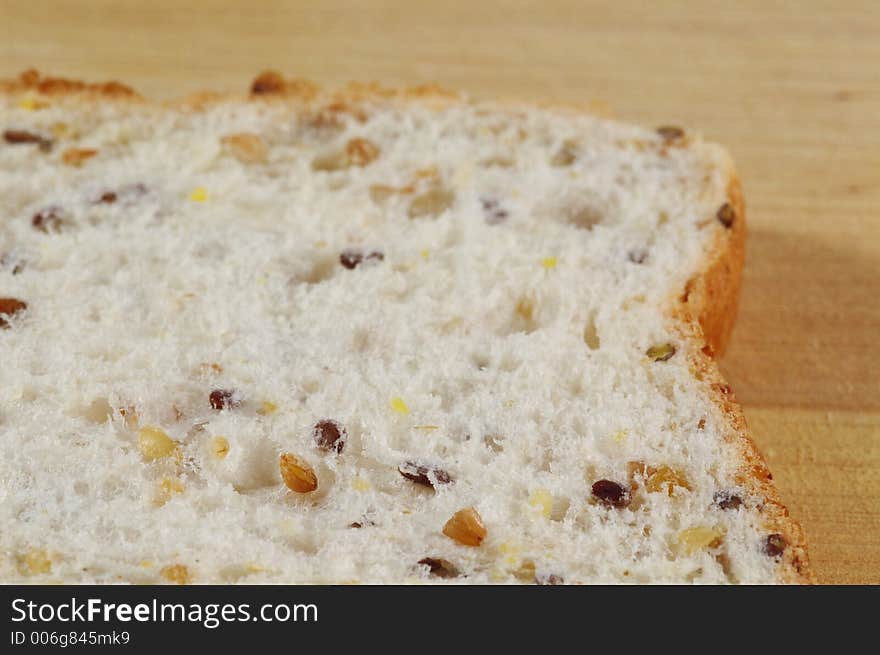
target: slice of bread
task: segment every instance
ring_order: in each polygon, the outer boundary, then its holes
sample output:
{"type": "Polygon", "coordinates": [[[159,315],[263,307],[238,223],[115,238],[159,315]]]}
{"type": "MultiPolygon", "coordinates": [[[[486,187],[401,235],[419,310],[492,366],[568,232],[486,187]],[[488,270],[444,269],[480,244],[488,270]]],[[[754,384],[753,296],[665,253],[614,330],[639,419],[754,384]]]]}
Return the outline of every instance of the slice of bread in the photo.
{"type": "Polygon", "coordinates": [[[735,401],[712,359],[727,342],[736,307],[745,233],[743,203],[731,161],[722,149],[678,128],[646,129],[620,124],[571,108],[473,102],[433,88],[396,91],[356,85],[334,93],[264,73],[247,98],[201,95],[171,106],[145,102],[120,84],[88,85],[27,74],[0,87],[0,465],[0,579],[7,582],[388,583],[811,582],[803,535],[780,502],[735,401]]]}

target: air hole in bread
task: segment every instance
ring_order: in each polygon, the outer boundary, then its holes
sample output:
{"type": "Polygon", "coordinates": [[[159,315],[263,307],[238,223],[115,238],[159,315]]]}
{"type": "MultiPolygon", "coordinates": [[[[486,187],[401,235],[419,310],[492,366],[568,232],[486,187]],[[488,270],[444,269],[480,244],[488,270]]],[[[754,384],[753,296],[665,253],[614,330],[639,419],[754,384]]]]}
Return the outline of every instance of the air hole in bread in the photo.
{"type": "Polygon", "coordinates": [[[534,299],[528,296],[521,296],[517,301],[514,309],[508,333],[513,333],[520,332],[531,333],[539,327],[536,318],[536,303],[534,299]]]}

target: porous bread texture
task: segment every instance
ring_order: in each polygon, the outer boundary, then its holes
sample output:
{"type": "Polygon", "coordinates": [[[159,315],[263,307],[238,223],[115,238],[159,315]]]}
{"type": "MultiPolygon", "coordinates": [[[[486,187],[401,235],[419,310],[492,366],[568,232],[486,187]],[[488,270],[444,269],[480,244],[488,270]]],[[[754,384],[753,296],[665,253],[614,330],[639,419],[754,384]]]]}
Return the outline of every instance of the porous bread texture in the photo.
{"type": "Polygon", "coordinates": [[[0,579],[7,582],[386,583],[646,582],[759,583],[810,580],[801,532],[781,506],[705,345],[699,323],[717,325],[708,341],[721,348],[731,322],[708,307],[719,288],[735,296],[744,224],[731,164],[723,150],[692,135],[670,136],[561,109],[475,103],[432,92],[401,94],[360,87],[341,96],[276,81],[271,99],[197,99],[180,108],[103,97],[99,88],[53,90],[33,79],[7,85],[0,104],[0,128],[37,134],[54,144],[0,143],[0,295],[27,302],[0,333],[0,579]],[[451,516],[474,507],[486,529],[480,546],[465,546],[443,533],[451,516]],[[317,489],[300,494],[284,483],[280,455],[291,454],[317,478],[317,489]],[[329,418],[344,429],[342,452],[318,446],[314,425],[329,418]],[[619,508],[591,493],[597,480],[615,481],[626,492],[619,508]],[[97,151],[75,165],[63,163],[68,149],[97,151]],[[143,446],[158,429],[172,439],[156,451],[143,446]],[[414,481],[410,464],[424,466],[428,485],[414,481]],[[33,218],[53,206],[58,224],[33,218]],[[735,213],[731,226],[718,219],[725,204],[735,213]],[[211,403],[214,390],[234,390],[233,397],[211,403]]]}

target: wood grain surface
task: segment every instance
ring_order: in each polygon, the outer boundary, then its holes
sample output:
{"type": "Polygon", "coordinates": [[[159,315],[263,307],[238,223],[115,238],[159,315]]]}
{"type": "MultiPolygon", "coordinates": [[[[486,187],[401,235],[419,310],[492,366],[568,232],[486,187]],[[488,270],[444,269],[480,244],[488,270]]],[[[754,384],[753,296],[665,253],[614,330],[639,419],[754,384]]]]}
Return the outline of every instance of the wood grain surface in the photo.
{"type": "Polygon", "coordinates": [[[880,2],[754,1],[722,2],[483,2],[479,0],[432,2],[303,2],[224,0],[91,1],[0,0],[0,76],[8,77],[31,65],[56,75],[126,81],[148,96],[165,98],[203,89],[243,90],[256,71],[268,67],[333,85],[356,79],[396,84],[434,81],[478,96],[575,101],[602,99],[620,118],[652,124],[683,123],[728,146],[737,161],[744,183],[750,229],[740,318],[723,365],[791,511],[807,530],[811,556],[820,581],[828,583],[880,583],[880,2]]]}

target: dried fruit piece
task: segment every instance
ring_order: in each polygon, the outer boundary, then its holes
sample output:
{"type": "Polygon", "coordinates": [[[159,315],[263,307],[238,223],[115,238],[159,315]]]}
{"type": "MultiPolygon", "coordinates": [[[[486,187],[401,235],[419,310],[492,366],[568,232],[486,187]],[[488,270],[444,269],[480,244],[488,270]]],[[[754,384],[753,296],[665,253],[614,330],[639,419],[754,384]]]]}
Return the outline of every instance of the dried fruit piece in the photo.
{"type": "Polygon", "coordinates": [[[70,166],[81,166],[84,162],[98,154],[98,149],[75,148],[71,148],[64,151],[61,156],[63,163],[70,166]]]}
{"type": "Polygon", "coordinates": [[[460,575],[459,571],[452,563],[447,560],[439,558],[427,557],[419,560],[418,564],[423,566],[428,567],[430,575],[440,578],[454,578],[460,575]]]}
{"type": "Polygon", "coordinates": [[[721,530],[702,526],[698,526],[683,530],[679,533],[678,542],[684,549],[686,553],[692,554],[704,548],[709,548],[716,547],[720,544],[724,534],[721,530]]]}
{"type": "Polygon", "coordinates": [[[453,482],[447,471],[436,467],[423,465],[410,461],[408,461],[398,467],[398,471],[404,478],[421,485],[434,487],[438,485],[444,485],[453,482]]]}
{"type": "Polygon", "coordinates": [[[713,497],[713,500],[716,505],[722,509],[727,510],[739,508],[742,504],[742,499],[734,493],[726,490],[722,490],[715,493],[713,497]]]}
{"type": "Polygon", "coordinates": [[[117,201],[118,197],[116,193],[112,191],[106,191],[101,194],[99,198],[95,202],[95,204],[113,204],[117,201]]]}
{"type": "Polygon", "coordinates": [[[299,493],[308,493],[314,491],[318,485],[317,478],[313,470],[305,461],[294,455],[289,453],[285,453],[280,456],[279,463],[281,474],[284,482],[287,487],[293,491],[299,493]]]}
{"type": "Polygon", "coordinates": [[[655,129],[656,131],[665,141],[670,142],[683,139],[685,135],[685,131],[681,127],[675,126],[661,126],[655,129]]]}
{"type": "Polygon", "coordinates": [[[443,529],[443,534],[462,545],[474,547],[480,546],[487,535],[487,531],[478,512],[472,507],[457,511],[446,523],[443,529]]]}
{"type": "Polygon", "coordinates": [[[414,197],[411,202],[408,211],[409,218],[417,218],[427,216],[438,216],[453,206],[455,199],[455,194],[447,188],[440,186],[434,186],[426,191],[414,197]]]}
{"type": "Polygon", "coordinates": [[[4,131],[3,136],[5,142],[12,145],[33,144],[37,145],[42,152],[47,152],[52,149],[53,141],[38,134],[22,130],[9,129],[4,131]]]}
{"type": "Polygon", "coordinates": [[[152,461],[170,456],[178,452],[178,447],[175,441],[170,438],[162,429],[154,426],[145,426],[139,430],[138,437],[138,446],[141,453],[145,460],[152,461]]]}
{"type": "Polygon", "coordinates": [[[256,134],[245,132],[227,135],[221,138],[221,143],[227,152],[241,162],[246,164],[261,163],[266,160],[268,153],[268,149],[262,138],[256,134]]]}
{"type": "Polygon", "coordinates": [[[774,533],[767,536],[764,546],[764,553],[773,558],[778,558],[782,556],[787,545],[786,541],[782,534],[774,533]]]}
{"type": "Polygon", "coordinates": [[[193,579],[189,570],[185,565],[179,564],[164,566],[159,573],[164,579],[173,584],[184,585],[190,584],[193,579]]]}
{"type": "Polygon", "coordinates": [[[380,150],[375,144],[368,140],[363,138],[352,138],[346,145],[345,151],[349,165],[363,167],[369,164],[379,156],[380,150]]]}
{"type": "Polygon", "coordinates": [[[384,254],[380,251],[371,251],[365,255],[362,251],[354,249],[345,249],[340,255],[340,264],[347,269],[352,270],[365,261],[384,261],[384,254]]]}
{"type": "Polygon", "coordinates": [[[410,410],[405,402],[402,398],[398,397],[393,397],[390,402],[390,406],[392,410],[399,414],[404,415],[408,415],[410,410]]]}
{"type": "Polygon", "coordinates": [[[649,471],[645,483],[646,490],[650,493],[666,491],[669,496],[673,496],[676,486],[688,490],[692,489],[686,477],[680,472],[667,466],[661,466],[657,468],[649,471]]]}
{"type": "Polygon", "coordinates": [[[655,362],[668,361],[676,352],[676,347],[670,343],[663,344],[660,344],[649,347],[646,351],[646,355],[655,362]]]}
{"type": "Polygon", "coordinates": [[[209,401],[212,408],[219,411],[226,409],[233,409],[241,405],[241,400],[238,394],[235,390],[225,389],[215,389],[209,393],[209,401]]]}
{"type": "Polygon", "coordinates": [[[8,329],[10,326],[8,319],[27,309],[27,303],[15,298],[5,297],[0,299],[0,329],[8,329]]]}
{"type": "Polygon", "coordinates": [[[251,86],[251,93],[255,95],[262,95],[278,93],[283,91],[285,84],[282,76],[278,73],[274,71],[265,71],[258,76],[253,82],[251,86]]]}
{"type": "Polygon", "coordinates": [[[729,202],[725,202],[717,211],[716,216],[718,220],[725,228],[729,229],[733,226],[735,219],[735,211],[733,207],[729,202]]]}
{"type": "Polygon", "coordinates": [[[594,483],[591,488],[592,495],[608,507],[622,508],[628,506],[631,500],[629,491],[623,486],[611,480],[603,479],[594,483]]]}
{"type": "Polygon", "coordinates": [[[56,206],[52,206],[43,209],[36,213],[32,218],[32,226],[39,231],[45,233],[57,233],[62,229],[66,222],[66,217],[62,209],[56,206]]]}
{"type": "Polygon", "coordinates": [[[347,434],[345,428],[337,422],[329,419],[319,421],[314,427],[313,437],[319,448],[329,452],[334,451],[338,454],[342,452],[347,438],[347,434]]]}

